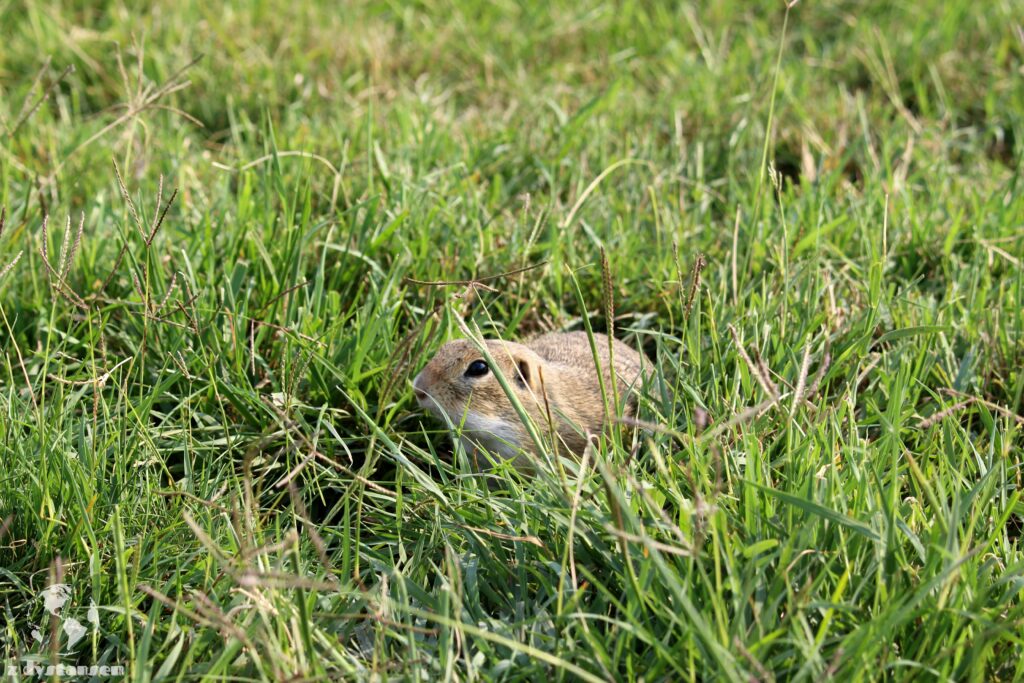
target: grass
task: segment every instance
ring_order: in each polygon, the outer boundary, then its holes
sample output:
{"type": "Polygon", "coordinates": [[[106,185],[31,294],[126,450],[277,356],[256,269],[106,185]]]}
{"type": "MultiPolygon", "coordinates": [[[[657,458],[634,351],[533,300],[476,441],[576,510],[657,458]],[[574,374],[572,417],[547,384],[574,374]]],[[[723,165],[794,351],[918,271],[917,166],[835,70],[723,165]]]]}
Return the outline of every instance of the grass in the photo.
{"type": "Polygon", "coordinates": [[[222,9],[189,0],[150,6],[22,1],[0,3],[0,205],[7,210],[0,243],[0,589],[6,680],[30,680],[26,664],[122,665],[131,680],[415,679],[420,680],[1024,680],[1022,446],[1024,442],[1024,79],[1024,42],[1013,2],[801,2],[787,11],[783,2],[649,3],[328,3],[238,2],[222,9]],[[528,477],[506,466],[475,472],[438,424],[417,411],[407,381],[464,322],[490,336],[518,338],[546,329],[610,330],[647,351],[666,390],[645,397],[639,417],[659,428],[615,434],[582,463],[552,462],[528,477]],[[52,585],[68,585],[63,608],[46,611],[52,585]],[[73,618],[85,631],[75,643],[66,628],[73,618]]]}

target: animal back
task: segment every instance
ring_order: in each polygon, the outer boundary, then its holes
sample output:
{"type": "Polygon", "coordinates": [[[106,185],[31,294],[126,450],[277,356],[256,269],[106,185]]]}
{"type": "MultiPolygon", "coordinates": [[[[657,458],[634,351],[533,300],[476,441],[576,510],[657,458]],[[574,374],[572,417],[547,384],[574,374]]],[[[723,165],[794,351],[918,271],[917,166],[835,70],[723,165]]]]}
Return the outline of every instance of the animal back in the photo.
{"type": "MultiPolygon", "coordinates": [[[[579,331],[567,333],[549,333],[536,338],[526,344],[547,362],[572,368],[578,372],[572,374],[592,374],[596,383],[594,355],[586,332],[579,331]]],[[[608,336],[595,333],[594,338],[598,359],[603,371],[607,373],[613,361],[615,366],[615,374],[620,382],[628,386],[635,383],[642,369],[640,354],[628,345],[616,339],[612,342],[614,359],[609,352],[608,336]]]]}

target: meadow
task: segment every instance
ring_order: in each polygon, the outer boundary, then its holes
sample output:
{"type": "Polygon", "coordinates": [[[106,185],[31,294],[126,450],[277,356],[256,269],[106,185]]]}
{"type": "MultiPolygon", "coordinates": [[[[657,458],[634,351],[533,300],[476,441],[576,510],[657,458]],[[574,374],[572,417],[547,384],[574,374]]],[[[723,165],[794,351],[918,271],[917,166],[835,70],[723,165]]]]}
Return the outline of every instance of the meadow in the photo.
{"type": "MultiPolygon", "coordinates": [[[[0,612],[0,661],[5,681],[41,680],[30,665],[119,666],[130,681],[403,680],[728,680],[1024,680],[1024,457],[1024,13],[1011,0],[650,2],[635,0],[527,3],[436,0],[333,3],[0,0],[0,612]],[[517,340],[549,329],[614,334],[648,353],[657,371],[640,404],[641,429],[615,429],[581,462],[544,455],[529,475],[502,463],[480,470],[414,402],[409,381],[444,341],[470,333],[517,340]]],[[[74,680],[115,680],[95,670],[74,680]]]]}

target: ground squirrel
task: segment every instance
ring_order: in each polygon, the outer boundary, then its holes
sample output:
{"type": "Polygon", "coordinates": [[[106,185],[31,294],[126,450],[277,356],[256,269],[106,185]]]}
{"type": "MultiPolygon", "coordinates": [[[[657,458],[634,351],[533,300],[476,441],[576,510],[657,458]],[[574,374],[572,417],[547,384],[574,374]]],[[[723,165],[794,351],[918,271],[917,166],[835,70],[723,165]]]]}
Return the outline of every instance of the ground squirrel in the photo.
{"type": "MultiPolygon", "coordinates": [[[[607,428],[606,411],[590,341],[586,332],[545,334],[523,343],[489,340],[485,342],[488,352],[538,430],[546,439],[553,425],[560,450],[580,456],[589,436],[600,434],[607,428]]],[[[463,339],[446,343],[413,381],[414,393],[420,406],[457,427],[462,426],[460,435],[467,452],[473,453],[478,445],[493,453],[515,460],[516,466],[531,467],[530,453],[536,453],[535,444],[498,380],[491,365],[473,342],[463,339]]],[[[617,380],[618,408],[613,402],[608,337],[594,335],[611,417],[632,416],[636,409],[636,392],[642,383],[642,374],[651,367],[649,360],[621,341],[614,340],[611,354],[617,380]]]]}

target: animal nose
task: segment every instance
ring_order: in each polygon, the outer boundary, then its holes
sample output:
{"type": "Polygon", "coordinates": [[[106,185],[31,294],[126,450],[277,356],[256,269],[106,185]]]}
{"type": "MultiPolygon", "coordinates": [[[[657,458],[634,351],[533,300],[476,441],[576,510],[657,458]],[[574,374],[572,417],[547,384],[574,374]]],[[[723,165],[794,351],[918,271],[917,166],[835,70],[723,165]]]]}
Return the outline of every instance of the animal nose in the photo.
{"type": "Polygon", "coordinates": [[[422,376],[422,372],[414,378],[412,383],[415,397],[421,405],[427,400],[428,396],[424,390],[420,388],[422,376]]]}

